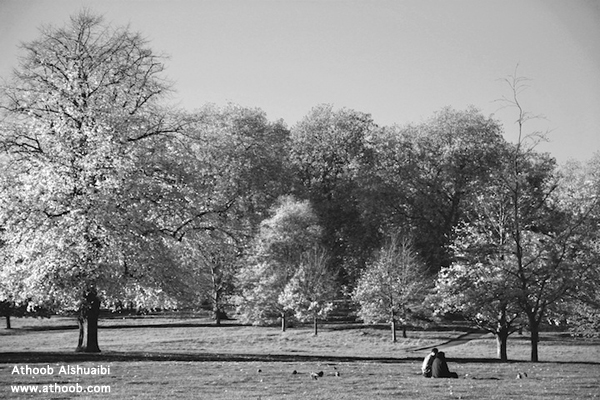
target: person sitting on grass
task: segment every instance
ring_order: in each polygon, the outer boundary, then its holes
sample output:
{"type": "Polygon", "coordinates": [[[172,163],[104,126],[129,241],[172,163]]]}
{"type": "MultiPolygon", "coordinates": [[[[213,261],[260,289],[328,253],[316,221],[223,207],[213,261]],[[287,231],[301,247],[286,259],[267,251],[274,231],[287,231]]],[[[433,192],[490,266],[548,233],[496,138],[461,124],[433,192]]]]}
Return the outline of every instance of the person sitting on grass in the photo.
{"type": "Polygon", "coordinates": [[[438,353],[438,349],[434,347],[431,351],[425,358],[422,365],[422,375],[425,377],[430,378],[432,375],[432,364],[437,353],[438,353]]]}
{"type": "Polygon", "coordinates": [[[444,352],[438,352],[435,358],[431,367],[431,376],[434,378],[458,378],[458,374],[455,372],[450,372],[448,365],[446,361],[444,352]]]}

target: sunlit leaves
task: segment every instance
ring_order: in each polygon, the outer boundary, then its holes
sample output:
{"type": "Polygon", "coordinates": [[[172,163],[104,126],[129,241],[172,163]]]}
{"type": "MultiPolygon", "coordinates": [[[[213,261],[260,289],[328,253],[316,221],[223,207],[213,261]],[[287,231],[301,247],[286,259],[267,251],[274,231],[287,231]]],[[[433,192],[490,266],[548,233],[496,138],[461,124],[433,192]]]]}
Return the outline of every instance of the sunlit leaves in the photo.
{"type": "Polygon", "coordinates": [[[150,138],[173,130],[158,103],[169,89],[160,75],[163,69],[161,58],[154,55],[140,35],[121,28],[114,29],[103,24],[100,18],[84,12],[74,17],[64,28],[44,27],[39,39],[23,45],[24,54],[12,80],[2,90],[2,106],[4,121],[1,140],[7,155],[1,200],[2,218],[7,244],[8,261],[3,265],[13,277],[25,276],[20,294],[41,301],[52,300],[63,309],[77,309],[83,293],[92,288],[107,301],[134,296],[130,283],[160,287],[156,273],[158,264],[166,265],[160,240],[152,240],[143,232],[148,230],[147,210],[133,205],[140,202],[133,189],[144,180],[140,167],[140,156],[153,147],[148,143],[140,143],[140,138],[150,138]]]}
{"type": "Polygon", "coordinates": [[[332,309],[336,292],[335,275],[332,273],[328,255],[325,249],[316,247],[306,251],[302,256],[302,260],[298,269],[289,281],[280,295],[278,299],[285,309],[290,310],[294,313],[296,318],[301,321],[308,321],[317,317],[324,318],[332,309]]]}
{"type": "Polygon", "coordinates": [[[284,197],[273,211],[273,215],[261,223],[259,232],[251,252],[249,263],[240,273],[241,296],[239,310],[244,320],[249,322],[261,324],[274,322],[276,318],[285,312],[286,307],[280,302],[280,296],[290,281],[303,265],[304,258],[308,252],[317,247],[321,239],[322,229],[318,224],[318,220],[309,202],[300,202],[291,197],[284,197]]]}
{"type": "Polygon", "coordinates": [[[396,234],[391,237],[389,241],[377,254],[373,262],[368,265],[362,274],[353,295],[354,300],[360,304],[359,314],[367,323],[399,321],[406,324],[411,318],[413,311],[417,309],[425,295],[426,284],[424,267],[415,252],[408,238],[396,234]]]}

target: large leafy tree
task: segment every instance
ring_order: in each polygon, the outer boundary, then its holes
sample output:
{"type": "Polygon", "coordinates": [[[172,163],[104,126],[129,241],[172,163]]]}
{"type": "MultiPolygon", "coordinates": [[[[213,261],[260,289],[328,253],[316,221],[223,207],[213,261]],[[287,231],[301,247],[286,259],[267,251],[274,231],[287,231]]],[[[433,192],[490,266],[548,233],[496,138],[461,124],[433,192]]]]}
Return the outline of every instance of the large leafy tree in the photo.
{"type": "Polygon", "coordinates": [[[505,339],[515,327],[513,321],[517,322],[518,314],[522,313],[531,334],[531,361],[538,361],[537,347],[540,327],[553,309],[572,295],[581,278],[582,268],[573,257],[579,247],[577,237],[582,221],[581,216],[571,215],[570,210],[561,208],[557,196],[558,179],[553,161],[546,156],[532,151],[523,154],[516,145],[512,147],[504,169],[497,176],[497,184],[490,187],[488,195],[482,197],[472,218],[461,226],[454,241],[458,256],[452,267],[443,269],[438,282],[438,288],[443,297],[451,301],[469,317],[476,319],[482,327],[497,324],[496,334],[499,342],[499,357],[505,359],[505,339]]]}
{"type": "Polygon", "coordinates": [[[519,305],[526,317],[531,335],[531,361],[538,362],[539,329],[551,309],[572,295],[582,277],[582,266],[573,258],[579,248],[577,239],[587,217],[592,208],[585,204],[580,207],[564,207],[559,190],[561,184],[554,160],[545,154],[536,153],[535,148],[538,142],[543,136],[536,132],[525,133],[524,126],[532,117],[521,105],[519,95],[526,86],[526,79],[514,75],[507,80],[513,96],[505,101],[517,110],[518,141],[508,153],[506,167],[500,178],[500,192],[507,195],[507,223],[505,227],[511,239],[506,250],[512,273],[516,280],[517,300],[519,305]]]}
{"type": "Polygon", "coordinates": [[[126,297],[140,301],[159,298],[163,288],[176,288],[180,276],[167,258],[162,239],[152,232],[160,231],[149,217],[160,204],[146,194],[147,188],[165,185],[149,172],[154,168],[141,162],[164,144],[163,136],[175,130],[174,118],[160,105],[169,87],[162,77],[163,65],[161,57],[155,55],[141,36],[125,28],[113,28],[104,24],[101,17],[84,12],[74,17],[63,28],[47,27],[41,30],[40,39],[22,45],[24,53],[12,79],[2,87],[1,100],[4,128],[1,133],[2,148],[6,155],[1,202],[3,232],[9,261],[3,265],[3,276],[23,282],[19,295],[41,303],[51,299],[60,309],[77,311],[80,328],[78,351],[98,352],[97,322],[101,302],[126,297]]]}
{"type": "MultiPolygon", "coordinates": [[[[514,76],[507,80],[514,95],[506,102],[518,110],[517,122],[519,137],[515,144],[508,146],[500,158],[502,167],[492,174],[489,187],[484,188],[488,194],[474,204],[471,217],[465,224],[459,244],[465,250],[459,262],[472,268],[485,268],[491,274],[478,274],[493,292],[505,290],[512,295],[512,301],[506,305],[512,309],[512,304],[516,304],[526,320],[531,336],[531,361],[538,362],[539,328],[553,310],[573,296],[582,281],[584,266],[576,257],[581,249],[580,237],[587,218],[593,208],[593,203],[579,201],[571,196],[562,195],[560,189],[562,183],[554,160],[546,154],[536,152],[535,147],[541,137],[537,132],[524,134],[524,125],[531,116],[521,108],[518,95],[524,89],[524,79],[514,76]]],[[[499,312],[505,308],[505,299],[501,296],[494,301],[499,312]]],[[[470,298],[482,306],[485,297],[478,299],[470,298]]]]}
{"type": "MultiPolygon", "coordinates": [[[[436,293],[431,297],[436,312],[460,314],[481,328],[494,334],[497,340],[497,353],[499,360],[508,361],[507,344],[509,335],[522,328],[521,311],[516,300],[517,296],[516,282],[505,257],[505,248],[508,237],[503,234],[501,223],[502,207],[493,219],[489,213],[487,217],[463,224],[457,229],[453,247],[455,259],[452,265],[441,269],[436,282],[436,293]]],[[[492,214],[493,209],[487,208],[487,212],[492,214]]],[[[482,203],[486,201],[484,197],[480,198],[482,203]]]]}
{"type": "Polygon", "coordinates": [[[371,201],[372,214],[377,216],[377,211],[385,216],[381,224],[387,231],[402,228],[410,231],[414,239],[414,246],[434,274],[442,266],[448,266],[453,257],[449,246],[452,242],[453,230],[463,218],[493,171],[499,168],[499,155],[504,147],[501,128],[497,121],[483,115],[477,109],[457,110],[445,108],[423,123],[401,127],[386,128],[375,136],[373,146],[377,149],[376,168],[373,168],[367,183],[376,183],[372,190],[371,201]]]}

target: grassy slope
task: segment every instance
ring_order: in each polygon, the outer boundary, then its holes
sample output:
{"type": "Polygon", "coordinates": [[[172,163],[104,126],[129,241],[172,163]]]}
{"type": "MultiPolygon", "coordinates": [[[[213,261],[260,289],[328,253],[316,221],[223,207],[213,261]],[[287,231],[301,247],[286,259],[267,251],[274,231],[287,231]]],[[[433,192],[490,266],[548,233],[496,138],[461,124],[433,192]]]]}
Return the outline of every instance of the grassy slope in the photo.
{"type": "MultiPolygon", "coordinates": [[[[387,330],[366,327],[346,330],[323,329],[317,337],[312,337],[310,328],[300,328],[281,333],[278,329],[232,326],[214,327],[201,320],[140,319],[136,320],[108,320],[101,323],[100,345],[103,352],[98,356],[74,355],[72,351],[77,339],[77,330],[64,328],[73,325],[72,321],[55,318],[49,321],[14,319],[14,331],[0,330],[0,352],[4,352],[5,360],[0,359],[0,398],[20,398],[10,393],[10,384],[64,384],[77,381],[82,385],[111,385],[111,394],[78,395],[77,398],[135,398],[268,399],[272,398],[301,399],[385,399],[389,398],[428,399],[587,398],[600,395],[600,346],[598,342],[580,341],[553,335],[545,335],[540,345],[541,363],[528,363],[529,346],[526,337],[513,336],[509,341],[509,363],[495,363],[495,340],[490,336],[459,345],[442,347],[449,358],[449,366],[462,377],[458,380],[438,380],[421,378],[418,374],[420,361],[427,351],[410,351],[415,348],[438,344],[462,332],[409,332],[410,337],[391,344],[387,330]],[[61,365],[111,366],[111,373],[107,376],[51,376],[11,375],[12,368],[25,364],[34,365],[52,365],[57,370],[61,365]],[[186,357],[199,358],[208,353],[247,355],[248,361],[185,361],[186,357]],[[53,352],[44,364],[34,364],[34,360],[41,361],[39,353],[30,353],[34,359],[18,358],[29,352],[53,352]],[[146,354],[168,354],[163,362],[143,358],[146,354]],[[324,371],[324,376],[316,380],[311,379],[310,372],[324,371]],[[269,355],[285,355],[282,361],[269,361],[269,355]],[[515,379],[518,372],[527,372],[527,379],[515,379]],[[17,353],[17,358],[6,359],[8,351],[17,353]]],[[[55,394],[52,398],[70,398],[74,396],[55,394]]]]}

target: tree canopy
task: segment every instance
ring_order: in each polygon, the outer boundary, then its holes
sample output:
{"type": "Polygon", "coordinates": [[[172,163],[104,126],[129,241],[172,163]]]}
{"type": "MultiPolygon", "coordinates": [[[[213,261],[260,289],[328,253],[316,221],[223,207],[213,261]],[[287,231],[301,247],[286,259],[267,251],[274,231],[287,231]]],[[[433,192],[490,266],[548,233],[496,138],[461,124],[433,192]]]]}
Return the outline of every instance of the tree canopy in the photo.
{"type": "MultiPolygon", "coordinates": [[[[161,143],[153,138],[175,131],[173,117],[159,104],[169,88],[162,76],[163,68],[162,59],[153,54],[141,36],[126,29],[113,29],[104,25],[101,18],[82,12],[62,28],[44,28],[39,39],[23,45],[24,55],[12,81],[2,88],[2,111],[4,119],[1,141],[6,157],[2,185],[2,222],[10,269],[9,278],[23,280],[19,295],[35,302],[55,301],[62,309],[79,310],[82,322],[95,317],[100,300],[133,296],[138,301],[136,290],[129,290],[140,283],[159,291],[172,276],[165,267],[172,265],[165,258],[161,240],[150,237],[155,228],[147,216],[152,207],[148,198],[139,189],[152,178],[144,174],[148,167],[139,163],[161,143]]],[[[99,351],[96,337],[91,337],[79,343],[80,350],[99,351]]]]}
{"type": "Polygon", "coordinates": [[[302,321],[325,317],[334,299],[356,300],[364,321],[385,321],[406,327],[425,298],[425,288],[435,286],[435,295],[429,297],[437,314],[455,312],[498,336],[500,358],[506,359],[506,337],[523,324],[532,334],[532,360],[537,360],[537,340],[541,326],[551,320],[579,327],[579,334],[598,334],[598,313],[600,190],[598,159],[558,166],[552,157],[535,149],[543,135],[523,131],[530,116],[518,102],[524,80],[515,76],[507,79],[513,94],[503,100],[517,111],[518,142],[506,142],[500,123],[473,107],[458,111],[447,106],[419,124],[379,126],[368,113],[324,104],[315,107],[290,129],[283,121],[270,121],[260,108],[207,104],[192,111],[169,106],[170,85],[165,76],[165,58],[155,53],[141,35],[125,27],[113,27],[91,12],[81,12],[62,27],[43,27],[38,39],[22,45],[22,60],[0,90],[0,300],[5,314],[20,314],[24,305],[77,315],[80,328],[78,350],[98,352],[97,323],[100,310],[125,303],[141,307],[210,307],[217,321],[235,308],[242,322],[265,324],[293,317],[302,321]]]}

